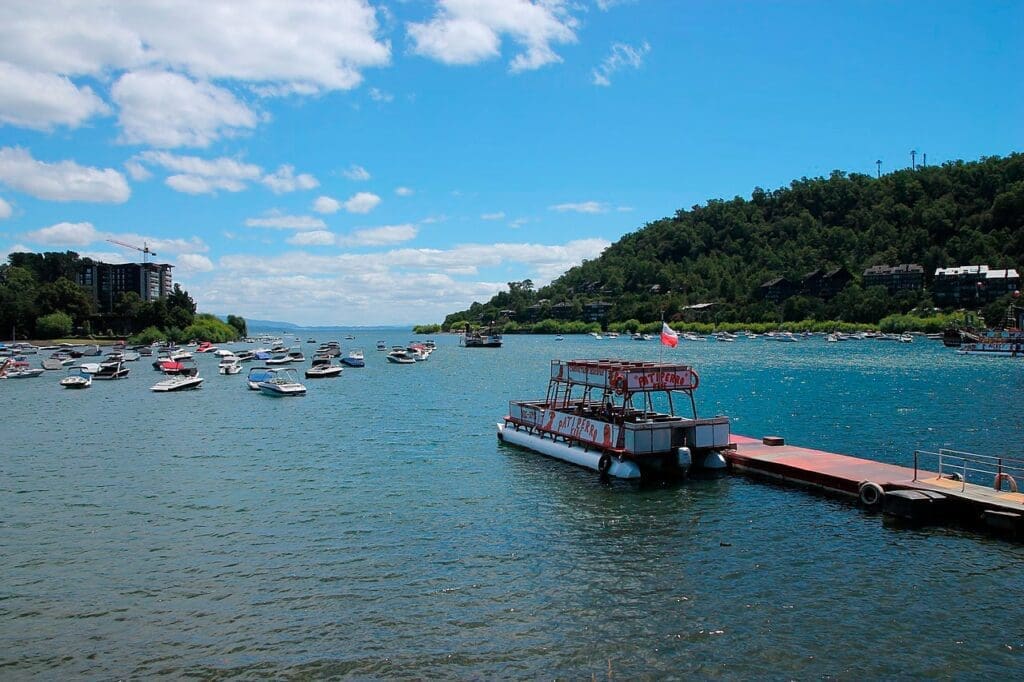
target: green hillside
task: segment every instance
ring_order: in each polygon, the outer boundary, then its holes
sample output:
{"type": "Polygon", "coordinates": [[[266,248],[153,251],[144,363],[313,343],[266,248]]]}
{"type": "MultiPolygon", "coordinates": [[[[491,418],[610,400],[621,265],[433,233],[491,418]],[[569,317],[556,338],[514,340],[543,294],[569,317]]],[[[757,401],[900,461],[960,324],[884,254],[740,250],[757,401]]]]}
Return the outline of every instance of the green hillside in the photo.
{"type": "Polygon", "coordinates": [[[681,319],[686,305],[715,303],[706,319],[713,322],[747,322],[816,319],[875,322],[887,315],[932,306],[927,290],[893,298],[882,288],[861,288],[860,275],[869,265],[915,263],[924,267],[926,288],[936,267],[975,264],[1015,268],[1024,263],[1024,154],[900,170],[878,178],[835,171],[827,178],[802,178],[776,190],[753,189],[750,199],[714,200],[651,223],[621,238],[599,257],[571,269],[549,285],[535,290],[529,280],[510,283],[509,290],[447,317],[444,324],[506,320],[522,326],[525,321],[552,317],[583,319],[585,305],[599,300],[611,304],[605,324],[632,320],[681,319]],[[759,285],[781,275],[797,281],[809,271],[843,266],[854,275],[853,283],[829,301],[797,295],[779,306],[760,299],[759,285]],[[561,304],[556,316],[550,308],[561,304]]]}

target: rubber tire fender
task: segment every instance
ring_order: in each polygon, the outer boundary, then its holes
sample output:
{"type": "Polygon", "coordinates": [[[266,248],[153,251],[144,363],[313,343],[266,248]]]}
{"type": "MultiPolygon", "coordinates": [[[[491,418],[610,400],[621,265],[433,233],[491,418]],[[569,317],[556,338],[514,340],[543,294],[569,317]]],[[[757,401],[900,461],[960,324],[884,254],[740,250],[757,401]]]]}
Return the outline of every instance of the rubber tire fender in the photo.
{"type": "Polygon", "coordinates": [[[885,493],[884,489],[878,484],[871,481],[862,481],[858,488],[858,499],[863,506],[869,509],[874,509],[881,506],[885,493]]]}

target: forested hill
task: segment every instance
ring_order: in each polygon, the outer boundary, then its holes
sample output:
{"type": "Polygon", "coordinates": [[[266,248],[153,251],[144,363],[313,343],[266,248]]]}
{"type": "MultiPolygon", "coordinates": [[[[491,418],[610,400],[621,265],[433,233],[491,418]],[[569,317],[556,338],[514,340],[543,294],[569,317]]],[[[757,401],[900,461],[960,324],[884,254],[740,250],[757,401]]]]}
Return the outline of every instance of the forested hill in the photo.
{"type": "MultiPolygon", "coordinates": [[[[820,303],[807,315],[852,320],[858,317],[842,307],[856,307],[858,296],[867,295],[858,285],[862,271],[872,265],[922,264],[928,284],[936,267],[976,264],[1012,268],[1024,265],[1024,154],[1014,153],[1004,158],[992,157],[975,162],[960,161],[894,172],[878,178],[835,171],[827,178],[802,178],[779,190],[754,189],[749,199],[713,200],[647,225],[621,238],[599,257],[573,268],[550,284],[534,292],[531,281],[510,284],[510,290],[446,318],[446,324],[460,320],[500,319],[500,310],[516,310],[513,319],[525,319],[529,305],[568,303],[579,311],[585,303],[599,300],[612,304],[608,321],[657,320],[663,312],[670,319],[689,304],[717,302],[715,318],[722,321],[779,320],[778,308],[759,299],[759,285],[782,275],[797,280],[810,271],[845,266],[855,277],[847,293],[826,305],[820,303]]],[[[899,312],[927,301],[926,293],[920,300],[886,301],[880,313],[899,312]]]]}

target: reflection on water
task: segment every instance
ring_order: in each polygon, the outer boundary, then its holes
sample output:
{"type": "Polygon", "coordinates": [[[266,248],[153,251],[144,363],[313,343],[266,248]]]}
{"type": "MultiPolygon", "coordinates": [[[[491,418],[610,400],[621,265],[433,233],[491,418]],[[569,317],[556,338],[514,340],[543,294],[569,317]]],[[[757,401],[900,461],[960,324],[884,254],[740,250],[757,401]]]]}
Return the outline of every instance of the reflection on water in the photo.
{"type": "MultiPolygon", "coordinates": [[[[136,362],[128,379],[77,392],[59,389],[55,373],[34,380],[1,382],[0,471],[0,674],[109,677],[148,676],[563,677],[713,677],[871,677],[998,675],[1020,665],[1024,634],[1018,614],[1024,547],[954,529],[902,529],[839,500],[734,477],[659,486],[601,483],[594,473],[497,443],[493,432],[510,399],[543,396],[551,357],[658,358],[656,344],[568,337],[565,341],[512,336],[501,350],[463,349],[447,336],[429,362],[399,367],[370,351],[365,369],[347,369],[338,380],[311,381],[305,399],[273,399],[243,389],[244,376],[217,376],[215,358],[198,357],[206,381],[199,392],[161,395],[147,391],[158,375],[136,362]]],[[[780,344],[744,339],[731,344],[682,344],[664,357],[686,358],[702,374],[697,406],[702,414],[729,413],[739,434],[783,434],[790,442],[906,464],[914,448],[948,447],[1019,455],[1021,424],[1015,399],[1024,378],[1024,363],[954,355],[937,344],[821,343],[780,344]]]]}

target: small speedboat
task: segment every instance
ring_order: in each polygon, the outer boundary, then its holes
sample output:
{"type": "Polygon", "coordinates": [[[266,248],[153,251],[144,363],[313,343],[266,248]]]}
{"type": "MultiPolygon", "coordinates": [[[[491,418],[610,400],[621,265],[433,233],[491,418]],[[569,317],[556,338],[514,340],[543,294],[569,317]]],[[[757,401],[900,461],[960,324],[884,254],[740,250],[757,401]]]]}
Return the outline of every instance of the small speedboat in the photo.
{"type": "Polygon", "coordinates": [[[175,376],[179,375],[186,376],[196,376],[198,373],[198,368],[194,360],[190,358],[179,360],[174,360],[173,357],[159,363],[160,370],[163,374],[175,376]]]}
{"type": "Polygon", "coordinates": [[[247,376],[247,384],[250,390],[258,391],[260,390],[259,383],[266,381],[273,377],[274,370],[269,367],[260,366],[258,367],[251,367],[247,376]]]}
{"type": "Polygon", "coordinates": [[[298,376],[296,372],[293,368],[283,368],[281,369],[270,369],[271,376],[264,381],[259,382],[258,386],[260,391],[265,394],[276,397],[280,397],[301,396],[306,394],[306,387],[298,381],[298,376]]]}
{"type": "Polygon", "coordinates": [[[122,361],[108,361],[101,362],[96,370],[92,375],[94,379],[103,380],[111,380],[125,378],[129,373],[131,369],[124,367],[122,361]]]}
{"type": "Polygon", "coordinates": [[[196,352],[200,353],[213,352],[219,349],[209,341],[205,341],[200,343],[196,349],[196,352]]]}
{"type": "Polygon", "coordinates": [[[404,349],[396,349],[388,353],[386,357],[389,362],[396,364],[416,364],[416,358],[408,351],[404,349]]]}
{"type": "Polygon", "coordinates": [[[387,349],[387,345],[384,340],[379,340],[376,344],[376,350],[379,351],[386,351],[387,349]]]}
{"type": "Polygon", "coordinates": [[[301,350],[297,347],[293,347],[292,349],[288,351],[287,356],[288,360],[292,362],[305,362],[305,357],[301,350]]]}
{"type": "Polygon", "coordinates": [[[151,387],[151,390],[155,392],[171,392],[198,389],[204,380],[202,377],[185,375],[172,376],[159,382],[151,387]]]}
{"type": "Polygon", "coordinates": [[[61,379],[59,383],[62,387],[70,389],[78,389],[90,387],[92,382],[92,375],[80,366],[68,368],[68,375],[61,379]]]}
{"type": "Polygon", "coordinates": [[[28,362],[24,361],[15,361],[7,365],[2,375],[8,378],[36,378],[46,371],[42,368],[32,368],[28,362]]]}
{"type": "Polygon", "coordinates": [[[343,370],[341,366],[333,364],[329,358],[314,359],[311,367],[305,370],[305,376],[308,379],[321,378],[329,378],[339,376],[343,370]]]}
{"type": "Polygon", "coordinates": [[[232,375],[240,373],[242,368],[241,360],[237,355],[223,356],[218,365],[218,372],[222,375],[232,375]]]}
{"type": "Polygon", "coordinates": [[[272,357],[265,360],[266,364],[271,365],[283,365],[290,364],[292,360],[287,353],[277,353],[272,357]]]}
{"type": "Polygon", "coordinates": [[[341,359],[341,362],[346,365],[352,367],[365,367],[365,359],[363,351],[360,349],[355,349],[350,351],[347,356],[341,359]]]}

